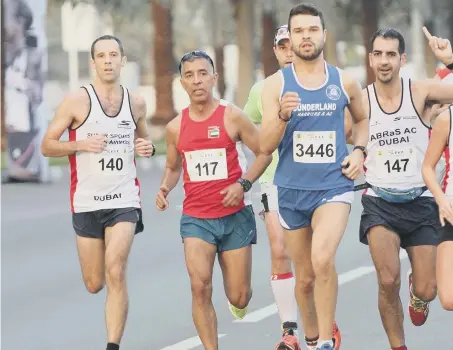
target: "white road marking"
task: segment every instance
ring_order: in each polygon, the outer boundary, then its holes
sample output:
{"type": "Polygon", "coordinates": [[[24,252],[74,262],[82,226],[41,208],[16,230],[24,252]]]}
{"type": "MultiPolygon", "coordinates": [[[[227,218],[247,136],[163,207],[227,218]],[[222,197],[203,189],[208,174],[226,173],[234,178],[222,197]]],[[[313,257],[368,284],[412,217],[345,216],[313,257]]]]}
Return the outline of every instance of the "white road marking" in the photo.
{"type": "MultiPolygon", "coordinates": [[[[192,349],[198,346],[202,345],[202,343],[198,336],[197,336],[185,340],[180,342],[166,347],[160,350],[187,350],[192,349]]],[[[219,334],[218,337],[219,339],[227,335],[225,334],[219,334]]]]}
{"type": "MultiPolygon", "coordinates": [[[[232,322],[236,323],[253,323],[258,322],[277,313],[278,311],[275,303],[252,312],[248,314],[245,318],[241,320],[236,320],[232,322]]],[[[375,270],[374,266],[362,266],[355,269],[346,272],[338,276],[339,280],[339,286],[353,281],[369,274],[373,273],[375,270]]],[[[407,258],[407,254],[405,250],[400,250],[400,260],[407,258]]]]}

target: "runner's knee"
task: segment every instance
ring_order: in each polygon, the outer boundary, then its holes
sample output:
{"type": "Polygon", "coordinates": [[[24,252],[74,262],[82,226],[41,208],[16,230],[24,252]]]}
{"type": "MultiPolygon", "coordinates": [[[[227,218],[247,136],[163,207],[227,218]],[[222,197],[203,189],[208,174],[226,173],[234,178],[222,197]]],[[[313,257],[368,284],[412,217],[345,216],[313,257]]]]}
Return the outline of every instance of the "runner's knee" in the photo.
{"type": "Polygon", "coordinates": [[[212,294],[212,282],[210,279],[206,278],[202,278],[198,277],[199,278],[192,278],[191,285],[192,297],[196,300],[201,303],[209,302],[211,300],[212,294]]]}
{"type": "Polygon", "coordinates": [[[297,292],[298,292],[305,295],[306,294],[312,294],[314,289],[315,279],[315,275],[313,274],[306,274],[296,279],[296,288],[297,292]]]}
{"type": "Polygon", "coordinates": [[[286,252],[284,240],[283,238],[280,239],[275,237],[270,239],[271,257],[273,263],[277,263],[286,264],[289,259],[287,252],[286,252]]]}
{"type": "Polygon", "coordinates": [[[228,299],[231,304],[236,307],[240,309],[244,308],[248,305],[251,298],[251,293],[252,295],[251,289],[245,286],[240,289],[234,291],[230,291],[230,294],[228,295],[228,299]]]}
{"type": "Polygon", "coordinates": [[[380,290],[387,294],[398,294],[400,289],[401,284],[400,275],[398,271],[392,271],[392,269],[386,268],[382,268],[377,270],[378,281],[380,290]]]}
{"type": "Polygon", "coordinates": [[[335,258],[329,254],[322,252],[318,252],[320,253],[312,253],[312,263],[315,276],[326,276],[330,274],[335,267],[335,258]]]}
{"type": "Polygon", "coordinates": [[[107,267],[106,272],[106,278],[107,284],[109,288],[120,288],[124,285],[125,281],[125,273],[126,275],[125,267],[122,265],[124,264],[116,263],[109,266],[107,267]]]}
{"type": "Polygon", "coordinates": [[[86,288],[89,293],[95,294],[99,292],[103,289],[105,283],[104,279],[96,277],[88,277],[90,278],[86,278],[84,281],[86,288]]]}
{"type": "Polygon", "coordinates": [[[440,302],[443,308],[448,311],[453,311],[453,291],[446,291],[448,292],[444,293],[439,292],[439,296],[440,302]]]}
{"type": "Polygon", "coordinates": [[[413,287],[413,291],[415,295],[419,298],[424,301],[431,301],[435,299],[437,292],[437,284],[435,278],[432,278],[426,281],[417,281],[416,285],[414,282],[413,287]]]}

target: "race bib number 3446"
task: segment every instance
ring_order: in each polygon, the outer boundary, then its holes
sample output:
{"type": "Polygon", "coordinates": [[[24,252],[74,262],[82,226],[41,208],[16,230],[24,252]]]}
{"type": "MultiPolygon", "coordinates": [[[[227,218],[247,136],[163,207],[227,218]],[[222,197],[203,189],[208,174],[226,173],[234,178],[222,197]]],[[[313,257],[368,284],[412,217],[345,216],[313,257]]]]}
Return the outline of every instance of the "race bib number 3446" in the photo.
{"type": "Polygon", "coordinates": [[[335,131],[325,131],[311,132],[295,131],[293,134],[293,158],[295,162],[304,163],[336,163],[336,135],[335,131]]]}
{"type": "Polygon", "coordinates": [[[221,148],[217,149],[200,150],[185,152],[185,156],[187,168],[187,171],[191,181],[195,182],[206,181],[220,180],[228,178],[228,173],[226,156],[226,152],[225,148],[221,148]]]}

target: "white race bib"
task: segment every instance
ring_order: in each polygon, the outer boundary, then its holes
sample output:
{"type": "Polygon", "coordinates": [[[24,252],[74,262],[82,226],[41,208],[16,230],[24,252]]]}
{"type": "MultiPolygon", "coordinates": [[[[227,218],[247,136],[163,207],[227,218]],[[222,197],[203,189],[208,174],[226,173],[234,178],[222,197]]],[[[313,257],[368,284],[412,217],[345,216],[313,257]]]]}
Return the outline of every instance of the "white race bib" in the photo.
{"type": "Polygon", "coordinates": [[[200,150],[185,152],[185,156],[187,168],[187,171],[191,181],[195,182],[206,181],[220,180],[228,178],[228,172],[226,156],[226,148],[220,148],[218,149],[214,149],[200,150]]]}
{"type": "MultiPolygon", "coordinates": [[[[134,159],[134,155],[131,156],[130,152],[134,152],[133,141],[133,133],[116,133],[105,133],[108,139],[106,147],[102,153],[92,153],[90,156],[91,170],[94,175],[108,175],[112,176],[125,175],[128,173],[130,164],[129,163],[131,159],[134,159]]],[[[102,135],[102,132],[98,133],[102,135]]]]}
{"type": "Polygon", "coordinates": [[[110,152],[95,153],[91,154],[91,168],[92,172],[96,175],[103,175],[114,176],[123,175],[127,174],[129,166],[129,157],[128,150],[125,148],[121,149],[116,149],[114,153],[110,152]]]}
{"type": "Polygon", "coordinates": [[[417,159],[415,147],[396,147],[394,148],[377,149],[376,157],[377,173],[379,178],[386,178],[390,177],[394,178],[403,177],[411,177],[417,175],[417,159]]]}
{"type": "Polygon", "coordinates": [[[295,131],[293,134],[293,158],[295,162],[304,163],[336,163],[336,131],[323,131],[311,132],[295,131]]]}

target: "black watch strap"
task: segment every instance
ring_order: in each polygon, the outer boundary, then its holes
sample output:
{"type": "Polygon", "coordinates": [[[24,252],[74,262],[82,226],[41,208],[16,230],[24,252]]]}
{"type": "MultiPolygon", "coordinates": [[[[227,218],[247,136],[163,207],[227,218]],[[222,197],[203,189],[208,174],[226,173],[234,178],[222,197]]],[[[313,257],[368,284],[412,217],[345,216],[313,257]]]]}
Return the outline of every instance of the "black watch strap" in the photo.
{"type": "Polygon", "coordinates": [[[448,68],[446,69],[453,70],[453,62],[445,67],[448,68]]]}
{"type": "Polygon", "coordinates": [[[353,151],[355,151],[357,149],[361,150],[365,158],[367,156],[367,152],[365,147],[363,146],[354,146],[353,151]]]}

